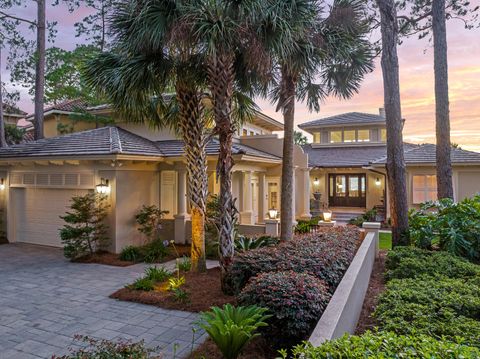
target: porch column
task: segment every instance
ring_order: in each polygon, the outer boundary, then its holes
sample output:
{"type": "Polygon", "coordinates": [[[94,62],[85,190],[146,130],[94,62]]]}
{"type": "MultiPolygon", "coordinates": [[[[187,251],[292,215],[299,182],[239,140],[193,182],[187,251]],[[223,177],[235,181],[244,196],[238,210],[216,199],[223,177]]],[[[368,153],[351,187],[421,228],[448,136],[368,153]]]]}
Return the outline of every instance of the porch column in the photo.
{"type": "Polygon", "coordinates": [[[242,205],[240,215],[240,224],[252,224],[254,223],[252,207],[252,171],[242,171],[242,181],[241,185],[242,191],[242,205]]]}
{"type": "Polygon", "coordinates": [[[187,196],[186,192],[187,186],[187,172],[185,168],[182,168],[177,170],[178,177],[177,182],[177,214],[174,215],[174,223],[175,243],[180,244],[184,244],[187,242],[186,233],[186,223],[190,218],[187,212],[187,196]]]}
{"type": "Polygon", "coordinates": [[[267,203],[268,196],[266,178],[266,176],[264,172],[260,172],[258,175],[259,182],[258,201],[259,206],[258,211],[258,222],[261,223],[265,223],[265,220],[266,214],[268,210],[268,201],[267,203]]]}
{"type": "Polygon", "coordinates": [[[301,218],[304,219],[308,220],[312,218],[310,211],[310,171],[308,168],[304,168],[300,170],[301,172],[303,184],[303,193],[300,210],[301,210],[301,218]]]}

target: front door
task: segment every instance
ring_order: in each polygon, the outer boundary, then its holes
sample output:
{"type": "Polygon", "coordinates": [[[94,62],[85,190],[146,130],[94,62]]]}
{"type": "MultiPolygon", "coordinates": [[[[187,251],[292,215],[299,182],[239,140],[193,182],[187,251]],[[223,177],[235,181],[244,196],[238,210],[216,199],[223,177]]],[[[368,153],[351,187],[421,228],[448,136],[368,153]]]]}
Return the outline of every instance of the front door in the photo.
{"type": "Polygon", "coordinates": [[[365,174],[329,174],[329,206],[336,207],[366,207],[366,178],[365,174]]]}

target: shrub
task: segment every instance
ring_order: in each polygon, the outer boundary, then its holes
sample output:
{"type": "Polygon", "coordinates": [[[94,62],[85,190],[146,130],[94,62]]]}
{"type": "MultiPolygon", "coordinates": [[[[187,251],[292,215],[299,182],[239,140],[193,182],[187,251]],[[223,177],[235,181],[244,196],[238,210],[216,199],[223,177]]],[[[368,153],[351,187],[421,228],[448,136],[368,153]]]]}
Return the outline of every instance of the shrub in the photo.
{"type": "Polygon", "coordinates": [[[332,293],[340,281],[354,256],[360,233],[355,227],[335,227],[327,230],[296,237],[289,241],[282,242],[275,247],[261,248],[240,253],[235,257],[228,275],[235,293],[239,293],[251,277],[263,272],[292,270],[301,273],[305,272],[325,281],[332,293]]]}
{"type": "Polygon", "coordinates": [[[465,338],[465,342],[474,345],[480,345],[480,287],[462,279],[453,279],[445,277],[432,277],[424,276],[412,279],[391,280],[387,285],[386,290],[380,297],[379,302],[374,314],[382,330],[394,331],[400,334],[428,334],[440,338],[444,337],[449,340],[455,340],[457,336],[465,338]]]}
{"type": "Polygon", "coordinates": [[[263,247],[272,246],[278,244],[279,240],[277,238],[269,236],[251,237],[247,237],[242,235],[238,235],[238,236],[235,240],[235,246],[236,250],[241,251],[245,251],[263,247]]]}
{"type": "Polygon", "coordinates": [[[186,278],[183,276],[179,276],[181,277],[173,277],[169,278],[168,283],[168,290],[173,291],[180,288],[182,286],[186,283],[186,278]]]}
{"type": "Polygon", "coordinates": [[[311,331],[326,307],[331,297],[325,284],[320,280],[308,274],[291,271],[285,272],[275,272],[263,273],[251,279],[238,297],[239,305],[257,305],[267,308],[272,316],[269,321],[269,326],[264,329],[265,335],[275,344],[293,344],[305,338],[311,331]]]}
{"type": "Polygon", "coordinates": [[[76,196],[72,198],[70,207],[71,211],[67,212],[65,216],[60,216],[66,223],[60,231],[61,240],[64,245],[64,254],[66,258],[74,259],[83,256],[87,254],[92,255],[97,251],[106,247],[109,240],[106,234],[108,228],[103,222],[107,215],[107,210],[109,206],[106,203],[106,197],[95,193],[89,193],[83,196],[76,196]]]}
{"type": "Polygon", "coordinates": [[[190,298],[188,292],[180,288],[177,288],[172,290],[173,298],[178,302],[182,303],[186,303],[190,302],[190,298]]]}
{"type": "Polygon", "coordinates": [[[312,224],[313,225],[318,225],[320,218],[318,217],[314,217],[309,220],[300,220],[298,221],[296,227],[295,225],[294,232],[297,234],[305,234],[310,232],[312,224]]]}
{"type": "Polygon", "coordinates": [[[185,256],[184,256],[180,259],[178,259],[177,264],[177,266],[178,270],[186,272],[191,270],[191,260],[189,257],[185,256]]]}
{"type": "Polygon", "coordinates": [[[418,211],[412,210],[409,215],[410,237],[415,245],[422,248],[431,248],[433,244],[438,244],[439,248],[455,255],[461,256],[474,261],[480,261],[480,195],[477,195],[472,198],[467,198],[457,203],[450,199],[442,199],[436,202],[432,202],[424,203],[418,211]]]}
{"type": "Polygon", "coordinates": [[[152,279],[145,277],[141,277],[143,278],[139,278],[136,280],[130,285],[128,287],[135,290],[151,291],[155,289],[154,288],[155,283],[152,279]]]}
{"type": "Polygon", "coordinates": [[[386,276],[387,280],[392,279],[413,278],[425,275],[434,276],[445,276],[451,278],[472,278],[476,276],[480,276],[480,267],[461,258],[452,255],[446,252],[435,252],[409,247],[398,247],[394,250],[389,252],[387,256],[386,265],[387,271],[386,276]]]}
{"type": "Polygon", "coordinates": [[[268,326],[265,322],[270,316],[265,314],[266,309],[254,305],[246,307],[234,307],[230,304],[225,304],[222,309],[218,307],[212,307],[210,312],[205,312],[201,313],[201,318],[200,327],[204,329],[215,343],[223,355],[227,359],[236,359],[246,344],[253,338],[259,335],[256,331],[261,327],[268,326]]]}
{"type": "Polygon", "coordinates": [[[160,222],[164,215],[169,213],[167,211],[163,211],[155,205],[147,206],[144,205],[140,210],[135,216],[135,219],[138,225],[138,230],[142,233],[147,237],[148,241],[154,241],[159,239],[161,226],[160,222]]]}
{"type": "Polygon", "coordinates": [[[153,266],[155,267],[151,267],[145,268],[145,278],[147,278],[155,282],[162,282],[166,280],[171,277],[172,274],[164,267],[159,267],[153,266]]]}
{"type": "Polygon", "coordinates": [[[361,215],[355,218],[353,218],[349,220],[349,224],[355,225],[359,227],[362,227],[363,223],[366,222],[371,222],[376,221],[377,214],[377,210],[376,208],[372,208],[361,215]]]}
{"type": "Polygon", "coordinates": [[[143,255],[140,248],[132,245],[123,248],[119,256],[120,259],[124,261],[139,262],[143,260],[143,255]]]}
{"type": "MultiPolygon", "coordinates": [[[[426,335],[414,335],[408,336],[402,335],[398,335],[392,332],[367,332],[361,336],[353,336],[345,335],[340,338],[326,342],[319,347],[315,347],[310,344],[302,344],[295,347],[288,358],[295,359],[341,359],[345,358],[352,359],[377,358],[398,358],[407,359],[428,358],[432,359],[475,358],[480,357],[480,352],[477,348],[453,342],[438,340],[426,335]]],[[[283,351],[282,359],[287,359],[286,351],[283,351]]]]}
{"type": "Polygon", "coordinates": [[[142,253],[144,258],[144,261],[148,263],[152,263],[160,261],[168,255],[168,241],[165,245],[165,242],[159,239],[155,239],[141,248],[142,253]]]}
{"type": "Polygon", "coordinates": [[[160,349],[158,348],[145,348],[144,341],[136,342],[122,340],[120,341],[99,340],[84,336],[75,336],[75,340],[81,344],[82,348],[78,349],[70,349],[70,354],[62,356],[53,356],[52,359],[98,359],[105,358],[128,359],[143,359],[158,358],[160,357],[152,354],[160,349]]]}

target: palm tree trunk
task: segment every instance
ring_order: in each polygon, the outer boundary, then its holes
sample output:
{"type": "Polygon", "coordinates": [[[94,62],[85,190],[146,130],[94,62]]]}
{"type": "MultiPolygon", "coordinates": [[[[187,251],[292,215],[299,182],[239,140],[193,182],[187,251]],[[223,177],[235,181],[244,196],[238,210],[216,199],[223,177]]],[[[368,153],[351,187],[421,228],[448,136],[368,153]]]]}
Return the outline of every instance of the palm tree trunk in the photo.
{"type": "Polygon", "coordinates": [[[390,207],[392,223],[392,238],[393,246],[404,245],[408,245],[408,208],[406,186],[406,172],[404,156],[402,131],[403,127],[403,120],[401,114],[400,92],[399,81],[399,67],[397,51],[398,33],[398,29],[396,9],[394,0],[377,0],[381,16],[382,50],[382,59],[381,61],[384,85],[384,97],[386,117],[387,135],[387,168],[388,186],[390,201],[390,207]]]}
{"type": "Polygon", "coordinates": [[[35,141],[44,137],[44,130],[43,126],[44,112],[43,114],[44,106],[45,74],[45,69],[46,23],[46,9],[45,0],[37,0],[37,49],[36,70],[35,93],[34,106],[35,110],[34,123],[34,133],[35,141]]]}
{"type": "Polygon", "coordinates": [[[232,289],[230,284],[227,279],[228,270],[233,260],[234,252],[234,241],[236,209],[232,193],[232,176],[231,171],[234,164],[232,153],[233,138],[235,131],[235,126],[232,122],[231,116],[234,79],[233,54],[219,54],[209,61],[208,68],[208,73],[210,88],[213,98],[215,122],[216,122],[216,130],[219,135],[219,156],[217,166],[217,173],[220,178],[220,194],[219,199],[222,216],[219,237],[219,253],[222,278],[222,290],[226,293],[231,293],[232,289]]]}
{"type": "Polygon", "coordinates": [[[191,251],[192,271],[197,271],[201,272],[206,271],[205,238],[205,220],[206,200],[208,189],[207,164],[206,153],[205,149],[206,145],[205,127],[201,119],[202,106],[200,97],[196,89],[192,89],[187,82],[182,82],[178,81],[176,90],[180,111],[180,124],[182,135],[184,142],[184,151],[187,162],[187,179],[189,200],[191,204],[192,228],[192,242],[191,251]]]}
{"type": "Polygon", "coordinates": [[[282,90],[285,101],[283,105],[284,131],[282,168],[281,191],[281,211],[280,209],[281,237],[282,240],[290,240],[293,236],[293,218],[294,214],[293,191],[295,190],[293,187],[294,165],[293,161],[294,143],[294,122],[295,100],[295,79],[284,66],[282,69],[282,90]]]}
{"type": "Polygon", "coordinates": [[[435,85],[436,119],[436,152],[437,184],[438,198],[453,198],[452,170],[451,159],[451,149],[450,130],[449,107],[448,78],[447,46],[446,29],[445,4],[445,0],[433,0],[432,5],[432,24],[434,43],[434,63],[435,85]]]}
{"type": "Polygon", "coordinates": [[[0,147],[7,147],[6,137],[5,134],[5,126],[3,110],[3,89],[1,73],[1,67],[2,69],[1,62],[1,57],[2,55],[1,50],[1,46],[0,48],[0,147]]]}

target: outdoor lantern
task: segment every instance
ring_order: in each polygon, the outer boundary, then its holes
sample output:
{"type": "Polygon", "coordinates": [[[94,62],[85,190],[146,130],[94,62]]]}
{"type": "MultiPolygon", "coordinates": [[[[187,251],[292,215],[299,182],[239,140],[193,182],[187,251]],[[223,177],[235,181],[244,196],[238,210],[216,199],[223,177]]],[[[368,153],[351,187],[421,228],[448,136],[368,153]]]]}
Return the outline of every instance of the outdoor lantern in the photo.
{"type": "Polygon", "coordinates": [[[331,222],[332,218],[332,212],[328,211],[324,211],[326,212],[323,212],[323,216],[324,222],[331,222]]]}
{"type": "Polygon", "coordinates": [[[274,208],[273,208],[269,210],[268,213],[270,219],[276,219],[278,214],[278,211],[274,208]]]}
{"type": "Polygon", "coordinates": [[[313,182],[314,185],[317,186],[318,186],[320,182],[318,178],[319,177],[315,177],[314,181],[313,182]]]}
{"type": "Polygon", "coordinates": [[[379,186],[381,185],[381,181],[378,176],[375,181],[375,183],[378,187],[379,186]]]}
{"type": "Polygon", "coordinates": [[[110,192],[109,181],[108,179],[102,178],[101,179],[101,183],[96,186],[96,189],[98,193],[103,194],[107,194],[110,192]]]}
{"type": "Polygon", "coordinates": [[[5,187],[4,178],[1,178],[0,181],[0,190],[3,190],[1,191],[5,190],[5,187]]]}

